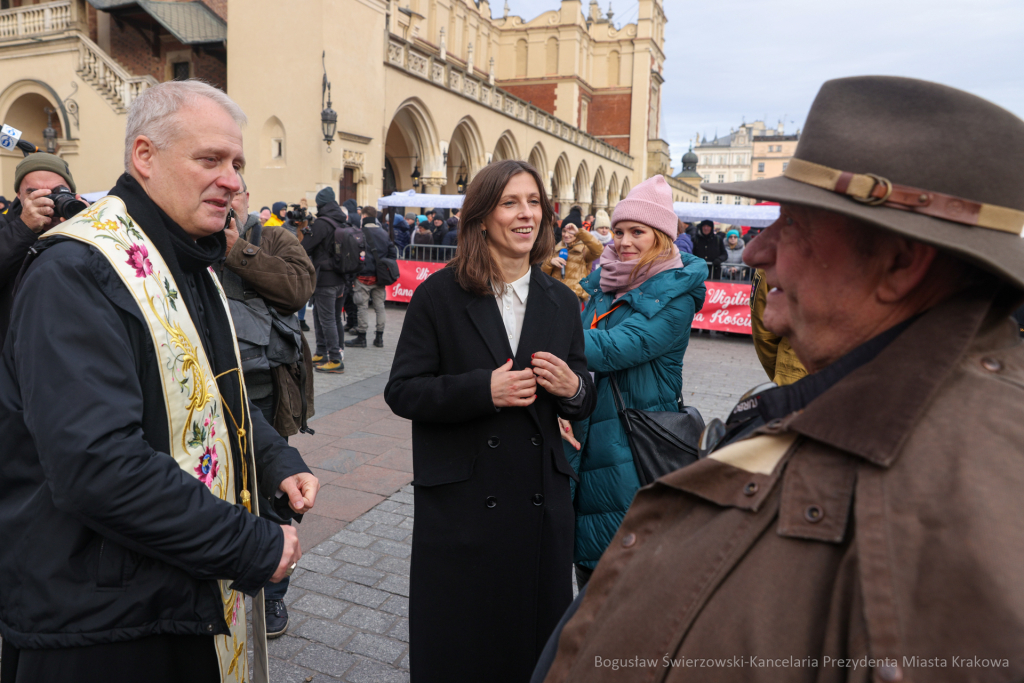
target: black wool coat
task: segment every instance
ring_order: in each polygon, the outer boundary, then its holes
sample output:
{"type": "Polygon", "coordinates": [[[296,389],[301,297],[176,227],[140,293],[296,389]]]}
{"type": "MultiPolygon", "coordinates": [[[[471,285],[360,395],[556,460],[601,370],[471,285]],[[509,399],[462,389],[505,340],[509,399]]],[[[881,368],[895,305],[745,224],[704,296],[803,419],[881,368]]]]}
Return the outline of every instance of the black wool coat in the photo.
{"type": "Polygon", "coordinates": [[[563,454],[556,416],[579,420],[592,413],[596,393],[587,369],[578,300],[571,290],[533,267],[522,332],[514,361],[514,370],[530,368],[531,354],[545,350],[564,360],[584,381],[585,400],[575,411],[568,411],[559,399],[538,386],[537,399],[530,407],[494,409],[490,391],[491,373],[513,356],[494,296],[471,295],[459,286],[450,267],[437,272],[418,287],[408,308],[384,398],[396,414],[412,419],[416,518],[413,536],[410,607],[412,681],[505,681],[526,683],[545,642],[572,599],[571,578],[574,520],[569,481],[576,476],[563,454]]]}

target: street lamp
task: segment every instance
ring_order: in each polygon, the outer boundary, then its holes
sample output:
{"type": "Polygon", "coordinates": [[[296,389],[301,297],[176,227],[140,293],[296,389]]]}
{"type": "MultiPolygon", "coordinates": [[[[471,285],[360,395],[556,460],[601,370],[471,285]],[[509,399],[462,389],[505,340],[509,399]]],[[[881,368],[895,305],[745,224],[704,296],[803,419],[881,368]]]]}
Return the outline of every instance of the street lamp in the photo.
{"type": "Polygon", "coordinates": [[[417,162],[411,175],[413,187],[414,189],[418,189],[420,185],[420,180],[421,174],[418,168],[418,162],[417,162]]]}
{"type": "Polygon", "coordinates": [[[463,165],[460,169],[460,174],[456,182],[457,186],[457,190],[458,194],[464,194],[466,190],[467,180],[465,173],[465,166],[463,165]]]}
{"type": "Polygon", "coordinates": [[[51,116],[57,112],[48,106],[43,109],[47,116],[47,127],[43,130],[43,135],[47,152],[53,155],[56,151],[56,141],[57,135],[55,130],[52,126],[51,116]]]}
{"type": "Polygon", "coordinates": [[[325,60],[325,50],[322,55],[323,65],[324,71],[322,83],[322,106],[324,94],[326,93],[326,106],[321,113],[321,123],[324,140],[327,144],[327,151],[331,152],[331,145],[335,136],[337,124],[337,114],[331,107],[332,104],[330,94],[331,85],[327,78],[325,60]]]}

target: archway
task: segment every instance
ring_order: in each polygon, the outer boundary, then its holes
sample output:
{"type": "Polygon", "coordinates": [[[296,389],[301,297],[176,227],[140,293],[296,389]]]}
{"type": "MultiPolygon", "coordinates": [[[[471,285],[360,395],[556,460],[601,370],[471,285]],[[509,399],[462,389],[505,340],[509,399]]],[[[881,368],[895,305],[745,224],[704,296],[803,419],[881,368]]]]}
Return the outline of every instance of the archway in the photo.
{"type": "Polygon", "coordinates": [[[548,165],[545,151],[541,143],[537,142],[534,146],[529,155],[528,162],[535,167],[542,178],[548,178],[548,165]]]}
{"type": "MultiPolygon", "coordinates": [[[[48,108],[59,111],[52,101],[38,92],[23,92],[11,101],[0,121],[22,131],[22,139],[45,149],[44,130],[47,126],[47,115],[44,109],[48,108]]],[[[24,156],[20,150],[9,152],[5,151],[0,154],[0,193],[13,200],[15,169],[24,156]]],[[[51,114],[50,124],[56,132],[58,144],[65,138],[63,124],[60,116],[51,114]]]]}
{"type": "Polygon", "coordinates": [[[506,130],[500,137],[494,149],[492,157],[492,161],[520,159],[518,148],[512,133],[506,130]]]}
{"type": "Polygon", "coordinates": [[[628,195],[630,190],[630,186],[629,177],[627,176],[623,178],[623,179],[619,195],[619,200],[625,199],[628,195]]]}
{"type": "Polygon", "coordinates": [[[575,196],[576,204],[580,205],[583,215],[590,213],[591,195],[591,186],[589,178],[589,170],[585,161],[581,161],[576,174],[573,186],[575,196]]]}
{"type": "Polygon", "coordinates": [[[393,118],[385,138],[385,157],[391,164],[395,177],[395,184],[399,190],[406,190],[413,187],[413,171],[419,171],[419,191],[424,192],[434,188],[439,189],[445,182],[445,171],[440,150],[440,145],[433,120],[424,104],[416,98],[411,98],[400,105],[393,118]]]}
{"type": "Polygon", "coordinates": [[[572,178],[568,158],[564,152],[563,152],[556,161],[554,172],[552,179],[552,200],[558,204],[558,211],[560,216],[563,217],[567,214],[575,198],[573,193],[572,178]]]}
{"type": "Polygon", "coordinates": [[[486,163],[486,155],[478,126],[472,118],[467,116],[458,123],[453,133],[449,144],[446,173],[447,177],[447,184],[443,190],[445,194],[457,194],[457,183],[461,176],[467,184],[486,163]]]}
{"type": "Polygon", "coordinates": [[[607,206],[606,181],[603,167],[599,166],[596,171],[592,187],[592,205],[591,212],[594,213],[600,208],[604,208],[607,206]]]}
{"type": "Polygon", "coordinates": [[[618,189],[619,191],[619,183],[617,173],[613,171],[608,184],[607,195],[607,209],[610,215],[615,206],[619,200],[618,189]]]}

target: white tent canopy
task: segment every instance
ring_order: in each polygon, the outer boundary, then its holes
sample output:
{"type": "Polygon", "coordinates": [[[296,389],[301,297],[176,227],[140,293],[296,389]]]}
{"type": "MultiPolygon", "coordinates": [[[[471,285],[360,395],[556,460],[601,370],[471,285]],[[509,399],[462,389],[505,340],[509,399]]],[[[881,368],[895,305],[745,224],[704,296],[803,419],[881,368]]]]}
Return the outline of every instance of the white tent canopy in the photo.
{"type": "Polygon", "coordinates": [[[673,206],[675,214],[682,220],[688,222],[698,222],[702,220],[711,220],[721,223],[754,227],[767,227],[777,220],[779,216],[779,206],[754,206],[675,202],[673,206]]]}
{"type": "Polygon", "coordinates": [[[465,196],[461,195],[421,194],[413,190],[402,192],[394,192],[389,196],[378,199],[378,209],[393,207],[425,207],[455,209],[461,208],[465,196]]]}

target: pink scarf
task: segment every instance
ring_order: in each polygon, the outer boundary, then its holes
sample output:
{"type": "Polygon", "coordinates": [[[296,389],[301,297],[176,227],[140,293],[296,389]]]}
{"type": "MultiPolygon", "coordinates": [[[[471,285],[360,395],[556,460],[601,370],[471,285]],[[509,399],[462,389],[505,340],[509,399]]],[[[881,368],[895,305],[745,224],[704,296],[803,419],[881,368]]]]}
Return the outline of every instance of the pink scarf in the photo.
{"type": "Polygon", "coordinates": [[[677,246],[672,245],[672,255],[668,258],[655,261],[639,272],[636,279],[630,282],[629,278],[636,264],[636,260],[628,261],[620,261],[614,242],[610,242],[605,248],[599,259],[599,264],[602,270],[601,275],[600,288],[607,293],[615,293],[615,300],[629,291],[638,287],[652,277],[667,270],[684,267],[677,246]]]}

